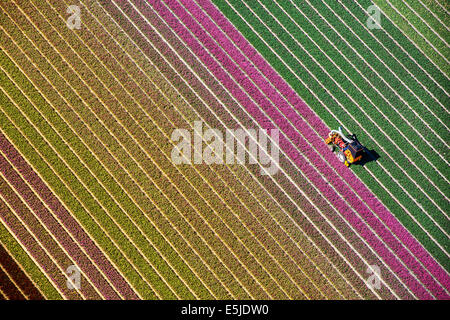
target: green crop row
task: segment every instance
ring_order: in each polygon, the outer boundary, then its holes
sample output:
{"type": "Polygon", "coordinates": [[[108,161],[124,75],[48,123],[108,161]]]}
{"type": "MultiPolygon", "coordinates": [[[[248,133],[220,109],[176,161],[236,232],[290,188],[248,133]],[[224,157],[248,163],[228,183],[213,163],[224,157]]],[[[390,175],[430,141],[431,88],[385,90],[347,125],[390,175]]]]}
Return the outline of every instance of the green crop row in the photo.
{"type": "Polygon", "coordinates": [[[13,253],[14,257],[18,263],[23,269],[26,274],[31,278],[36,286],[46,299],[56,300],[57,299],[62,299],[61,295],[58,292],[49,280],[30,257],[23,249],[19,243],[14,238],[4,226],[1,222],[0,224],[0,241],[5,248],[10,252],[13,253]]]}
{"type": "MultiPolygon", "coordinates": [[[[446,239],[445,235],[434,227],[432,223],[420,209],[415,205],[411,201],[395,183],[388,181],[386,175],[376,163],[365,164],[383,185],[375,182],[369,173],[363,168],[356,166],[352,169],[400,220],[408,229],[412,231],[427,248],[444,264],[449,267],[445,253],[431,241],[428,236],[404,211],[383,189],[387,187],[393,194],[397,195],[402,204],[414,215],[422,226],[429,230],[432,235],[445,245],[446,239]]],[[[228,5],[214,1],[221,10],[244,35],[263,55],[272,65],[290,84],[300,95],[308,105],[314,109],[326,123],[329,127],[333,128],[341,125],[323,107],[321,103],[309,92],[308,88],[304,87],[286,67],[249,27],[246,23],[239,18],[228,5]]],[[[318,96],[347,127],[357,130],[358,125],[349,119],[347,115],[336,104],[334,100],[324,89],[323,85],[314,81],[300,65],[294,63],[291,55],[274,39],[273,34],[257,21],[252,14],[239,3],[234,3],[236,7],[252,26],[263,36],[265,40],[282,58],[286,62],[295,70],[297,75],[308,85],[310,90],[318,96]]],[[[306,65],[311,66],[311,70],[315,74],[334,95],[335,86],[325,74],[319,70],[317,65],[307,60],[308,56],[304,54],[300,57],[306,65]]],[[[358,112],[357,118],[376,139],[382,139],[384,148],[387,138],[381,136],[377,128],[372,124],[368,124],[366,119],[361,117],[361,112],[353,106],[353,113],[358,112]]],[[[406,183],[405,176],[397,169],[394,176],[404,186],[408,185],[407,190],[420,201],[423,194],[419,197],[420,192],[406,183]]],[[[387,156],[377,149],[381,157],[378,161],[383,161],[383,165],[391,171],[395,168],[394,164],[387,161],[387,156]]],[[[376,144],[368,137],[364,137],[364,142],[369,149],[376,144]]],[[[345,106],[349,100],[340,93],[338,97],[344,101],[345,106]]],[[[291,51],[298,52],[298,48],[289,47],[291,51]]],[[[271,19],[267,18],[266,23],[271,23],[271,19]]],[[[434,207],[428,203],[427,208],[434,207]]],[[[344,88],[349,84],[343,83],[344,88]]],[[[251,8],[256,9],[256,4],[251,8]]],[[[396,146],[390,145],[391,149],[396,146]]],[[[395,153],[393,156],[398,157],[395,153]]]]}
{"type": "Polygon", "coordinates": [[[407,0],[405,2],[419,15],[421,19],[425,20],[426,24],[432,29],[435,37],[439,35],[442,39],[443,38],[447,43],[449,39],[449,35],[447,31],[447,25],[449,18],[447,14],[441,15],[446,12],[436,4],[438,3],[426,0],[421,1],[407,0]]]}
{"type": "MultiPolygon", "coordinates": [[[[369,64],[378,71],[381,75],[416,112],[421,119],[427,122],[430,127],[435,130],[436,134],[442,137],[445,141],[449,136],[445,127],[438,122],[438,118],[444,123],[448,118],[447,113],[444,109],[450,100],[446,92],[439,88],[433,80],[441,73],[432,68],[427,68],[428,59],[422,55],[415,57],[416,62],[405,54],[398,45],[393,42],[383,30],[373,31],[372,33],[366,32],[360,24],[342,7],[337,7],[335,12],[343,18],[359,36],[365,44],[371,48],[382,60],[386,64],[388,68],[386,68],[377,61],[373,55],[362,48],[359,52],[369,64]],[[428,69],[429,75],[420,70],[418,66],[428,69]],[[402,80],[410,89],[412,92],[402,85],[398,79],[402,80]],[[427,106],[436,116],[436,117],[424,107],[427,106]],[[411,75],[404,69],[407,68],[411,75]],[[397,77],[394,77],[394,72],[397,77]]],[[[401,109],[406,107],[404,103],[389,95],[388,96],[396,109],[400,108],[405,117],[411,122],[416,117],[410,111],[406,113],[401,109]]],[[[347,8],[355,17],[363,17],[365,13],[357,7],[351,6],[347,8]]],[[[409,49],[406,45],[412,45],[410,42],[404,43],[400,40],[400,44],[407,47],[409,54],[413,55],[414,49],[409,49]]],[[[372,83],[383,92],[385,85],[377,82],[372,83]]],[[[394,26],[387,24],[385,30],[395,32],[394,26]]],[[[360,49],[363,45],[358,41],[352,41],[354,38],[348,38],[353,42],[359,43],[360,49]]],[[[448,81],[444,80],[444,89],[448,87],[448,81]]],[[[424,132],[426,136],[434,137],[431,133],[424,132]]],[[[433,144],[441,145],[435,140],[430,140],[433,144]]],[[[413,122],[413,124],[418,124],[421,122],[413,122]]],[[[422,127],[418,128],[422,131],[422,127]]]]}
{"type": "Polygon", "coordinates": [[[440,29],[442,22],[445,26],[448,21],[449,17],[447,13],[443,8],[448,8],[448,3],[444,0],[440,6],[439,1],[433,0],[421,0],[421,2],[426,8],[422,7],[420,4],[413,0],[406,0],[407,3],[412,7],[426,20],[428,24],[432,25],[442,37],[448,37],[448,32],[444,29],[445,30],[440,29]],[[429,12],[431,10],[432,14],[429,12]]]}
{"type": "Polygon", "coordinates": [[[435,46],[438,42],[440,51],[445,57],[445,50],[449,51],[444,41],[448,42],[449,37],[445,23],[448,22],[448,16],[439,21],[436,17],[436,13],[440,13],[444,9],[435,7],[435,5],[427,5],[427,9],[424,5],[424,1],[415,1],[407,0],[403,2],[399,2],[398,0],[392,0],[391,4],[407,18],[411,16],[413,19],[408,21],[416,27],[421,33],[425,35],[428,40],[435,46]],[[444,47],[444,51],[440,50],[444,47]]]}
{"type": "MultiPolygon", "coordinates": [[[[385,42],[389,40],[385,38],[379,43],[373,34],[364,29],[363,25],[353,18],[363,16],[364,12],[352,7],[349,14],[346,7],[336,6],[332,15],[327,10],[323,14],[328,16],[330,21],[334,21],[335,27],[359,53],[365,61],[358,57],[345,45],[341,49],[343,54],[353,62],[370,81],[369,85],[364,89],[373,92],[374,87],[384,94],[391,103],[397,112],[401,112],[405,118],[426,135],[430,130],[423,124],[424,120],[440,136],[445,135],[445,127],[424,107],[426,106],[436,114],[442,122],[446,120],[446,113],[436,100],[410,75],[402,64],[416,77],[417,67],[410,58],[404,56],[395,44],[385,42]],[[334,19],[334,14],[339,15],[352,29],[361,40],[358,39],[334,19]],[[400,101],[381,79],[391,86],[405,102],[400,101]],[[379,58],[369,51],[366,47],[370,48],[379,58]],[[379,73],[378,77],[369,67],[379,73]],[[414,111],[419,115],[414,115],[414,111]]],[[[430,83],[431,78],[427,78],[428,86],[424,87],[432,92],[437,89],[435,84],[430,83]]],[[[448,98],[445,93],[439,91],[438,100],[441,96],[444,105],[448,98]]],[[[439,146],[439,141],[435,139],[430,141],[439,146]]]]}
{"type": "MultiPolygon", "coordinates": [[[[356,96],[360,106],[364,106],[365,111],[376,120],[378,125],[388,132],[391,138],[395,138],[397,146],[408,145],[407,141],[399,135],[399,132],[407,133],[412,131],[412,128],[406,125],[406,122],[394,114],[401,110],[407,118],[413,116],[413,125],[420,124],[415,116],[398,101],[391,101],[397,110],[394,109],[381,99],[381,96],[377,94],[373,88],[374,85],[379,88],[384,88],[382,84],[374,83],[374,80],[377,76],[368,70],[361,70],[371,81],[370,83],[365,80],[348,64],[339,59],[341,54],[345,54],[359,66],[365,64],[347,52],[341,52],[337,51],[330,45],[326,43],[321,44],[322,51],[318,50],[302,33],[295,31],[293,23],[292,25],[287,18],[283,20],[285,25],[300,42],[312,49],[307,51],[317,59],[322,66],[333,76],[337,83],[349,83],[345,76],[353,80],[361,90],[365,94],[373,101],[375,105],[383,111],[390,119],[398,129],[392,131],[392,125],[379,113],[375,110],[374,105],[359,92],[355,86],[348,84],[347,88],[352,96],[356,96]],[[325,52],[344,69],[345,75],[338,72],[330,60],[323,58],[323,52],[325,52]]],[[[434,152],[425,142],[420,148],[420,151],[429,157],[425,160],[417,152],[413,145],[402,150],[407,155],[413,159],[418,159],[417,164],[432,180],[442,190],[446,191],[445,182],[437,175],[435,171],[430,165],[429,161],[435,164],[444,172],[446,167],[441,157],[434,152]]],[[[435,146],[443,148],[439,143],[436,137],[429,133],[426,127],[418,128],[424,135],[430,136],[430,142],[435,146]]],[[[309,59],[304,51],[297,51],[297,56],[305,60],[309,59]]],[[[292,39],[287,38],[286,43],[289,48],[295,48],[295,44],[292,39]]],[[[320,35],[312,30],[308,30],[313,38],[320,39],[320,35]]],[[[392,96],[391,92],[386,90],[381,89],[381,92],[388,97],[392,96]]],[[[396,158],[399,163],[407,161],[405,158],[396,158]]],[[[305,20],[299,20],[300,25],[307,25],[305,20]]],[[[281,15],[279,11],[273,10],[275,15],[279,16],[281,15]]],[[[381,70],[382,73],[386,73],[390,70],[381,70]]],[[[427,185],[426,188],[434,188],[433,186],[427,185]]],[[[413,176],[421,174],[416,171],[413,176]]],[[[354,104],[347,100],[348,105],[354,104]]],[[[407,134],[407,137],[412,136],[412,134],[407,134]]],[[[360,51],[364,51],[362,47],[360,51]]],[[[330,81],[331,88],[333,86],[330,81]]]]}
{"type": "MultiPolygon", "coordinates": [[[[433,33],[425,23],[410,9],[406,5],[403,1],[391,0],[392,6],[385,1],[373,0],[383,12],[386,15],[405,33],[407,37],[416,43],[431,60],[436,63],[441,70],[449,77],[450,75],[450,69],[447,63],[443,57],[448,58],[449,54],[449,50],[446,43],[443,42],[437,35],[433,33]],[[393,5],[401,14],[401,15],[392,7],[393,5]]],[[[418,3],[412,7],[416,7],[416,11],[418,3]]],[[[446,40],[448,42],[448,34],[446,40]]],[[[411,5],[414,1],[409,4],[411,5]]]]}

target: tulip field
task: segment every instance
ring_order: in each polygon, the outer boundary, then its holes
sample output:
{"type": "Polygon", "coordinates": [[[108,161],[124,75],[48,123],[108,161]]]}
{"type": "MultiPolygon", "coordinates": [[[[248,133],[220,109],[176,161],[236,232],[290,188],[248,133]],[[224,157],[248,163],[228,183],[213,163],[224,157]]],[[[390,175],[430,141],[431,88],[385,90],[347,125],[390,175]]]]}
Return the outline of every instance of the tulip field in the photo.
{"type": "MultiPolygon", "coordinates": [[[[258,299],[327,299],[450,300],[449,108],[450,104],[450,4],[443,0],[365,0],[359,1],[303,0],[13,0],[0,3],[0,299],[165,299],[258,299]],[[194,125],[198,121],[222,134],[238,128],[279,132],[269,138],[275,173],[268,170],[269,165],[252,162],[250,137],[242,146],[248,151],[248,161],[207,163],[194,160],[202,157],[196,138],[203,135],[194,125]],[[367,150],[362,161],[346,167],[323,141],[331,130],[340,127],[347,133],[355,133],[367,150]],[[172,159],[181,144],[172,138],[175,129],[193,138],[192,162],[179,164],[172,159]]],[[[236,151],[227,138],[226,156],[236,151]]],[[[260,140],[255,146],[261,159],[263,150],[260,140]]]]}

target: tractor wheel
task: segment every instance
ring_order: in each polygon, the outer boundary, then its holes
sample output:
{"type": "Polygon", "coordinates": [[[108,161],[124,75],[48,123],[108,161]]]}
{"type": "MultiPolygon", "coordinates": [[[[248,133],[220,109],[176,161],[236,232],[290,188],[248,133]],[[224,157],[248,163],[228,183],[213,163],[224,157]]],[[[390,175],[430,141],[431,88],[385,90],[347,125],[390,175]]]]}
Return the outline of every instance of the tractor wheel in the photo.
{"type": "Polygon", "coordinates": [[[345,163],[346,159],[347,161],[345,154],[341,151],[339,151],[337,155],[338,159],[343,163],[345,163]]]}
{"type": "Polygon", "coordinates": [[[332,152],[334,152],[335,147],[334,146],[333,144],[329,144],[328,146],[327,144],[328,149],[332,152]]]}

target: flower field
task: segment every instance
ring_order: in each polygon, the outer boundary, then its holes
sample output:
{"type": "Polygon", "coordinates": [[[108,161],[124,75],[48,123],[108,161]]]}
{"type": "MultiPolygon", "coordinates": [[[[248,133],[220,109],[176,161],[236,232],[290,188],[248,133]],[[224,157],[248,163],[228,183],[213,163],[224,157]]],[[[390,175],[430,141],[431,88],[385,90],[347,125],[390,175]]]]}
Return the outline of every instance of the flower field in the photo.
{"type": "Polygon", "coordinates": [[[449,135],[448,5],[443,0],[397,1],[148,0],[78,1],[81,14],[80,28],[68,28],[70,0],[13,0],[0,3],[0,299],[450,299],[449,151],[447,142],[449,135]],[[170,156],[177,144],[170,137],[176,128],[195,133],[195,120],[224,133],[231,128],[279,129],[279,159],[277,174],[261,174],[262,164],[174,164],[170,156]],[[365,164],[345,167],[323,142],[329,131],[341,127],[356,134],[368,151],[365,164]],[[382,11],[379,30],[367,28],[368,7],[376,3],[382,11]],[[68,285],[70,266],[75,266],[82,281],[78,289],[68,285]],[[377,287],[369,284],[374,266],[379,270],[377,287]]]}

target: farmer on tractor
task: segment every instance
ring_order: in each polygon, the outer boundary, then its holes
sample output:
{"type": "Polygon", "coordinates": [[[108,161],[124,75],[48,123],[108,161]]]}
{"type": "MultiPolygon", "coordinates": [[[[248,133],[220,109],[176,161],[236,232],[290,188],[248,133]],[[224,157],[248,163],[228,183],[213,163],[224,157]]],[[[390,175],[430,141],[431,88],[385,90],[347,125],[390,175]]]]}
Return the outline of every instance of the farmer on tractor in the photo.
{"type": "Polygon", "coordinates": [[[328,138],[325,139],[325,143],[328,145],[329,149],[333,152],[336,146],[339,150],[337,154],[339,160],[344,163],[347,167],[351,164],[359,161],[362,159],[364,152],[364,148],[357,139],[355,134],[353,134],[347,137],[342,133],[342,129],[340,126],[338,130],[333,130],[329,133],[328,138]]]}

